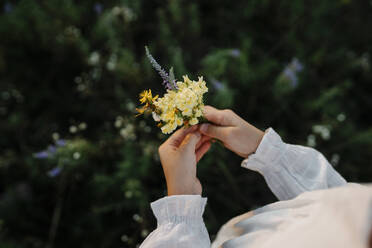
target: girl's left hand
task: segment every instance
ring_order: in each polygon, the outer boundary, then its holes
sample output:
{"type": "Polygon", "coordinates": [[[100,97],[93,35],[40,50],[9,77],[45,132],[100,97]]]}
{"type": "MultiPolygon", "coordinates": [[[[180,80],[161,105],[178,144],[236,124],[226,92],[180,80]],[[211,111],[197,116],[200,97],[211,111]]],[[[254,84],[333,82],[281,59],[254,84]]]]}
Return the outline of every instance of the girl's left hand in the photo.
{"type": "Polygon", "coordinates": [[[170,136],[159,148],[159,152],[160,158],[167,184],[168,196],[173,195],[191,195],[196,194],[201,195],[202,191],[202,186],[196,175],[196,165],[197,163],[209,149],[211,145],[210,137],[206,136],[202,136],[198,130],[198,126],[194,126],[186,129],[183,127],[170,136]]]}

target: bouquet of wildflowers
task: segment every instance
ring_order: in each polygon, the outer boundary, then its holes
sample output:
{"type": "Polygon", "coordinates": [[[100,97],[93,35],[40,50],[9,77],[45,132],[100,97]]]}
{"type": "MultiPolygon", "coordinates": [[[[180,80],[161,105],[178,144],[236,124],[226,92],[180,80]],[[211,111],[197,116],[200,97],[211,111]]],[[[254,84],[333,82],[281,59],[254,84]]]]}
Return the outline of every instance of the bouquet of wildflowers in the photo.
{"type": "Polygon", "coordinates": [[[170,134],[179,126],[185,125],[186,126],[198,124],[203,118],[202,109],[204,105],[203,100],[203,96],[208,90],[206,83],[203,79],[203,77],[199,77],[197,81],[191,81],[187,75],[183,76],[183,81],[176,81],[173,71],[173,68],[170,69],[169,74],[164,70],[161,67],[151,55],[147,47],[145,47],[147,56],[155,70],[157,70],[163,80],[163,84],[168,92],[161,98],[157,95],[153,97],[152,94],[151,89],[143,91],[140,95],[140,103],[144,105],[137,109],[140,115],[148,111],[152,113],[153,118],[158,124],[164,134],[170,134]]]}

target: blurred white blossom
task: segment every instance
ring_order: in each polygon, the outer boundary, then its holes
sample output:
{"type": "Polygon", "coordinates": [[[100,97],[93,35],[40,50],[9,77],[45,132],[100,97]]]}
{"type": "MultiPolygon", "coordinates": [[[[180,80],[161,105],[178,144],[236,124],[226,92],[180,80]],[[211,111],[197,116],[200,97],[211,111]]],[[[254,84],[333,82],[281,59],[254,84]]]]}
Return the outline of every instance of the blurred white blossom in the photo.
{"type": "Polygon", "coordinates": [[[90,65],[94,65],[93,66],[98,64],[100,60],[100,54],[96,51],[95,51],[91,53],[89,57],[88,62],[90,65]]]}
{"type": "Polygon", "coordinates": [[[112,14],[116,16],[122,16],[126,22],[130,22],[136,18],[136,16],[132,10],[132,9],[129,8],[125,6],[115,6],[112,10],[112,14]]]}
{"type": "Polygon", "coordinates": [[[78,152],[74,152],[73,154],[73,158],[76,160],[78,160],[81,156],[82,155],[78,152]]]}
{"type": "Polygon", "coordinates": [[[141,232],[141,236],[144,238],[148,235],[149,231],[147,229],[143,229],[141,232]]]}
{"type": "Polygon", "coordinates": [[[346,115],[342,113],[341,113],[337,116],[337,120],[340,122],[342,122],[346,119],[346,115]]]}
{"type": "Polygon", "coordinates": [[[55,132],[52,134],[52,139],[55,141],[59,140],[60,136],[59,133],[55,132]]]}
{"type": "Polygon", "coordinates": [[[125,126],[125,127],[120,130],[120,135],[125,139],[130,140],[134,140],[136,139],[135,128],[133,124],[130,123],[125,126]]]}
{"type": "Polygon", "coordinates": [[[85,122],[81,122],[83,123],[80,123],[78,127],[79,127],[80,130],[85,130],[87,128],[87,124],[85,122]]]}
{"type": "Polygon", "coordinates": [[[314,133],[319,134],[322,138],[324,140],[329,140],[331,136],[331,130],[330,126],[322,125],[314,125],[312,129],[314,133]]]}
{"type": "Polygon", "coordinates": [[[333,166],[337,166],[340,160],[340,155],[338,154],[333,154],[331,159],[331,163],[333,166]]]}
{"type": "Polygon", "coordinates": [[[128,190],[128,191],[125,192],[125,197],[128,198],[132,198],[133,194],[133,192],[128,190]]]}
{"type": "Polygon", "coordinates": [[[129,241],[129,237],[126,235],[122,235],[121,237],[121,241],[124,242],[128,242],[129,241]]]}
{"type": "Polygon", "coordinates": [[[308,136],[307,141],[307,145],[311,147],[315,147],[316,145],[316,136],[312,134],[311,134],[309,135],[308,136]]]}
{"type": "Polygon", "coordinates": [[[126,108],[128,111],[135,112],[136,108],[136,106],[133,102],[129,101],[126,103],[126,108]]]}
{"type": "Polygon", "coordinates": [[[77,132],[78,130],[78,128],[76,126],[72,125],[72,127],[71,125],[69,129],[70,133],[74,133],[73,134],[77,132]]]}
{"type": "Polygon", "coordinates": [[[133,220],[139,223],[140,223],[144,220],[143,219],[140,215],[136,214],[133,215],[133,220]]]}
{"type": "Polygon", "coordinates": [[[112,54],[108,60],[107,65],[106,63],[106,68],[110,71],[111,71],[115,70],[117,62],[117,56],[116,54],[112,54]]]}
{"type": "Polygon", "coordinates": [[[114,125],[116,128],[120,128],[123,124],[123,120],[122,117],[118,116],[115,121],[114,125]]]}

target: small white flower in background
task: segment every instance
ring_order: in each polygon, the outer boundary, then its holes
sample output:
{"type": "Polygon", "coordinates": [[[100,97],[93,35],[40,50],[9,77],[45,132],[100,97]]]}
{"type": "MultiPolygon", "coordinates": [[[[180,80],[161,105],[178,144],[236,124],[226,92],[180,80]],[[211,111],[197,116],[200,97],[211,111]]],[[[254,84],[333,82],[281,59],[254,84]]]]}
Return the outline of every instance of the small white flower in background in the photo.
{"type": "Polygon", "coordinates": [[[319,134],[321,135],[319,136],[321,136],[323,140],[329,140],[331,135],[330,136],[331,131],[331,127],[330,126],[322,125],[315,125],[314,127],[313,125],[313,129],[312,127],[314,133],[319,134]]]}
{"type": "Polygon", "coordinates": [[[52,134],[52,138],[54,141],[59,140],[60,136],[57,132],[55,132],[52,134]]]}
{"type": "Polygon", "coordinates": [[[130,123],[125,126],[125,127],[120,130],[120,135],[125,139],[130,140],[134,140],[136,139],[135,128],[133,124],[130,123]]]}
{"type": "Polygon", "coordinates": [[[331,158],[331,163],[334,167],[337,166],[340,160],[340,155],[338,154],[333,154],[331,158]]]}
{"type": "Polygon", "coordinates": [[[118,16],[118,15],[122,15],[127,23],[135,19],[136,15],[133,13],[132,9],[129,8],[125,6],[119,7],[120,6],[115,6],[112,10],[112,14],[118,16]]]}
{"type": "Polygon", "coordinates": [[[71,125],[69,129],[70,133],[75,133],[79,130],[78,129],[77,127],[73,125],[72,127],[71,125]]]}
{"type": "Polygon", "coordinates": [[[369,53],[365,52],[365,54],[364,52],[359,60],[360,65],[365,71],[369,71],[370,69],[370,58],[369,53]]]}
{"type": "Polygon", "coordinates": [[[337,120],[340,122],[342,122],[346,119],[346,115],[342,113],[341,113],[337,116],[337,120]]]}
{"type": "Polygon", "coordinates": [[[133,215],[133,220],[139,223],[140,223],[144,220],[143,219],[140,215],[136,214],[133,215]]]}
{"type": "Polygon", "coordinates": [[[307,141],[307,145],[311,147],[315,147],[316,145],[316,136],[312,134],[311,134],[309,135],[308,136],[307,141]]]}
{"type": "Polygon", "coordinates": [[[78,160],[81,156],[82,155],[78,152],[74,152],[73,154],[73,158],[76,160],[78,160]]]}
{"type": "Polygon", "coordinates": [[[111,71],[115,70],[117,62],[117,56],[116,54],[112,54],[109,59],[106,65],[106,68],[110,71],[111,71]]]}
{"type": "Polygon", "coordinates": [[[122,235],[121,237],[121,241],[124,242],[128,242],[129,241],[129,237],[126,235],[122,235]]]}
{"type": "Polygon", "coordinates": [[[129,111],[135,112],[136,108],[135,104],[131,101],[128,101],[126,105],[126,109],[129,111]]]}
{"type": "Polygon", "coordinates": [[[128,190],[128,191],[125,192],[125,197],[127,198],[131,198],[133,196],[133,192],[128,190]]]}
{"type": "Polygon", "coordinates": [[[116,128],[120,128],[121,127],[123,123],[123,119],[121,117],[117,117],[115,121],[114,125],[116,128]]]}
{"type": "Polygon", "coordinates": [[[78,127],[79,127],[80,130],[85,130],[87,128],[87,124],[85,122],[81,122],[83,123],[80,123],[78,127]]]}
{"type": "Polygon", "coordinates": [[[97,65],[99,63],[100,59],[100,54],[96,51],[95,51],[91,53],[89,57],[88,62],[91,65],[97,65]]]}
{"type": "Polygon", "coordinates": [[[148,234],[149,233],[147,229],[143,229],[141,232],[141,235],[144,239],[148,234]]]}

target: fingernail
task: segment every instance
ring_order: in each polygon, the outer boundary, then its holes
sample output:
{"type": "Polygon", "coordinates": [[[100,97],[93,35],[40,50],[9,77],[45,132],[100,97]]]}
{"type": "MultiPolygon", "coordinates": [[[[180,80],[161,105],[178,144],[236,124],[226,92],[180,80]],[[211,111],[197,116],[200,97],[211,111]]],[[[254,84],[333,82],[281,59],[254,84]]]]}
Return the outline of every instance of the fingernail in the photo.
{"type": "Polygon", "coordinates": [[[206,132],[208,128],[208,124],[202,124],[200,128],[201,133],[202,132],[206,132]]]}

